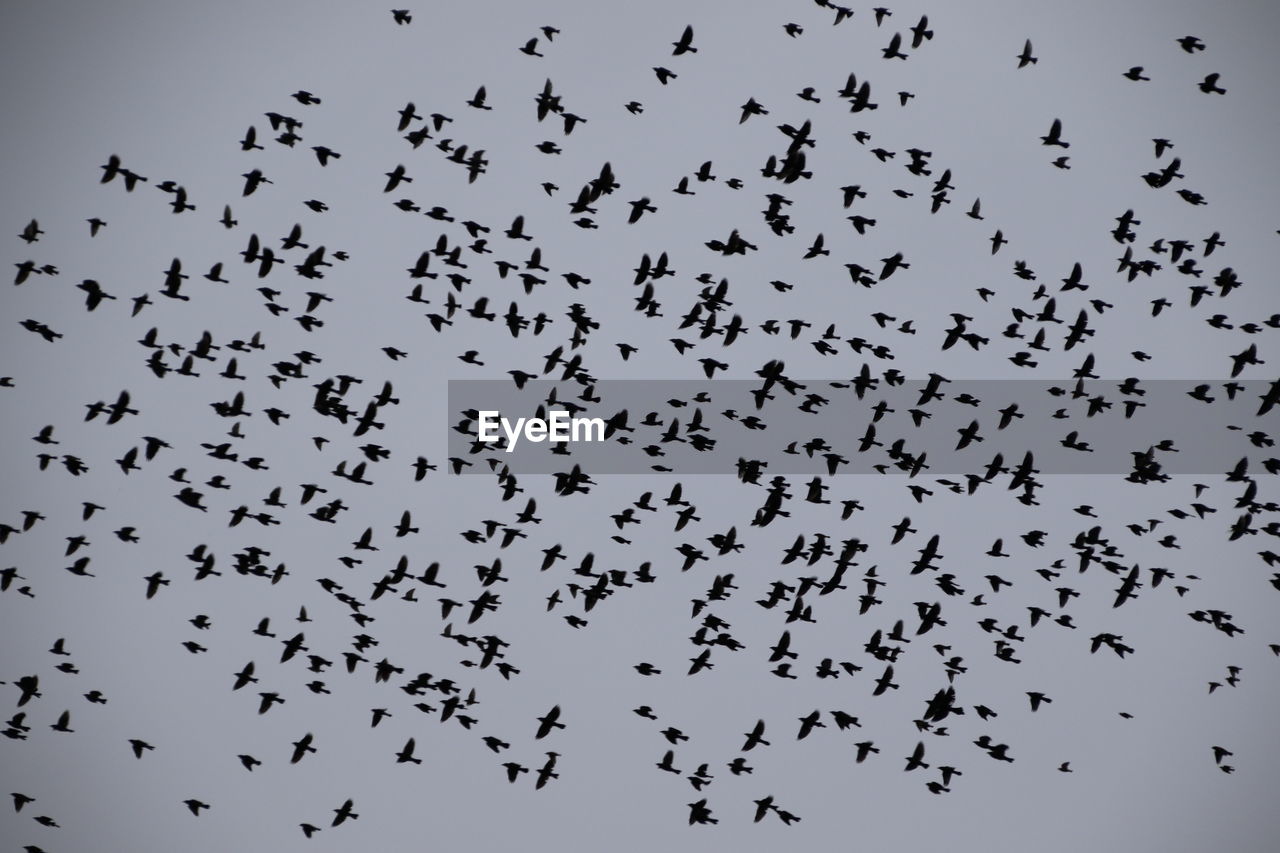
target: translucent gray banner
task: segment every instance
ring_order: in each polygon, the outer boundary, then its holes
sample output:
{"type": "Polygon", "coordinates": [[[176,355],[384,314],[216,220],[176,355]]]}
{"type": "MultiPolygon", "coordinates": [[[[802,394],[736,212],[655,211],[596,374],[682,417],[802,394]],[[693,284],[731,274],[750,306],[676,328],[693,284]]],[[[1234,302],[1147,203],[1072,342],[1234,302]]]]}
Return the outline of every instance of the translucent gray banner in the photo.
{"type": "Polygon", "coordinates": [[[1003,469],[1033,471],[1040,474],[1117,474],[1150,481],[1177,474],[1220,474],[1235,470],[1246,459],[1249,473],[1280,473],[1268,430],[1280,425],[1280,381],[1070,379],[1065,381],[905,379],[862,376],[853,380],[793,379],[767,366],[755,380],[603,380],[586,384],[578,377],[562,381],[453,380],[449,382],[448,452],[458,473],[487,473],[501,464],[514,473],[561,474],[577,466],[588,475],[653,473],[728,474],[751,477],[809,474],[990,475],[1003,469]],[[568,440],[549,440],[559,432],[568,440]]]}

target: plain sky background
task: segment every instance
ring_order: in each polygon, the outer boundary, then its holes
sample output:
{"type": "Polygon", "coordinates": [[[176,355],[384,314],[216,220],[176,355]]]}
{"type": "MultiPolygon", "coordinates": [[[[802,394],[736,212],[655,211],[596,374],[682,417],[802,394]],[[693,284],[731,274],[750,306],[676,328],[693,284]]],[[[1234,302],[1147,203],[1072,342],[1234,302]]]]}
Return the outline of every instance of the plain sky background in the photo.
{"type": "Polygon", "coordinates": [[[820,357],[808,344],[826,327],[893,347],[893,366],[909,377],[1063,379],[1092,351],[1102,377],[1225,378],[1233,355],[1253,342],[1267,361],[1244,377],[1274,377],[1274,332],[1214,331],[1206,317],[1258,323],[1276,312],[1276,9],[1267,3],[989,3],[897,6],[879,29],[868,6],[839,26],[814,3],[434,3],[403,28],[372,3],[12,3],[0,11],[0,190],[6,265],[30,259],[61,270],[3,290],[0,387],[0,521],[17,526],[25,509],[47,518],[0,547],[0,568],[15,566],[37,597],[0,594],[0,681],[40,673],[43,698],[26,707],[30,739],[0,741],[0,789],[38,798],[19,815],[0,805],[3,849],[88,850],[732,849],[1275,850],[1277,819],[1277,622],[1264,533],[1226,542],[1240,485],[1205,476],[1140,488],[1112,478],[1053,476],[1031,508],[1000,487],[913,501],[900,477],[832,479],[833,506],[801,505],[804,482],[792,483],[791,516],[761,531],[747,526],[763,495],[726,477],[603,477],[587,496],[555,497],[549,477],[522,476],[523,495],[502,504],[492,477],[447,477],[445,381],[530,369],[569,337],[568,305],[579,301],[602,327],[580,351],[598,378],[696,378],[703,355],[729,362],[736,379],[779,357],[793,376],[849,378],[863,356],[820,357]],[[416,573],[437,560],[448,589],[370,602],[371,662],[386,656],[406,674],[376,685],[369,667],[314,677],[251,629],[266,616],[281,639],[303,630],[312,651],[336,662],[360,629],[314,581],[331,577],[360,600],[403,553],[416,573]],[[779,610],[756,607],[772,581],[832,570],[777,564],[798,534],[869,542],[843,592],[813,600],[816,625],[791,625],[800,680],[772,677],[766,651],[784,627],[779,610]],[[465,245],[464,219],[490,226],[488,257],[464,253],[472,280],[459,299],[554,319],[537,339],[464,316],[437,335],[421,315],[443,309],[445,281],[424,282],[430,307],[407,302],[407,267],[443,233],[465,245]],[[1059,317],[1105,299],[1087,347],[1039,354],[1035,373],[1007,361],[1025,343],[1002,337],[1013,307],[1035,310],[1033,285],[1010,273],[1024,259],[1051,291],[1079,260],[1091,290],[1058,295],[1059,317]],[[1138,258],[1157,237],[1198,241],[1219,230],[1227,245],[1199,263],[1208,278],[1230,265],[1245,287],[1188,308],[1188,278],[1170,268],[1128,284],[1115,271],[1114,218],[1134,209],[1138,258]],[[461,665],[471,652],[442,637],[437,594],[467,602],[479,592],[472,566],[503,558],[502,608],[464,631],[503,636],[515,679],[461,665]],[[681,358],[669,343],[705,272],[724,278],[751,332],[730,350],[707,342],[681,358]],[[137,340],[154,326],[161,342],[192,346],[207,329],[221,346],[260,331],[268,349],[238,359],[244,382],[220,378],[226,347],[193,378],[151,376],[137,340]],[[543,603],[590,551],[598,569],[652,564],[659,583],[618,589],[575,630],[543,603]],[[1130,565],[1168,567],[1190,590],[1179,598],[1171,581],[1114,610],[1116,578],[1097,565],[1077,577],[1071,540],[1096,523],[1130,565]],[[344,373],[363,379],[348,399],[358,407],[390,379],[402,404],[382,410],[387,428],[362,439],[310,410],[314,382],[344,373]],[[896,667],[900,690],[872,699],[868,635],[914,616],[914,601],[943,601],[948,626],[912,642],[896,667]],[[351,254],[313,282],[280,267],[264,282],[237,258],[251,232],[276,249],[295,222],[308,243],[351,254]],[[740,589],[712,608],[746,649],[714,651],[715,670],[688,678],[690,603],[730,571],[740,589]],[[424,670],[478,691],[473,731],[420,714],[395,685],[424,670]],[[613,540],[610,516],[648,490],[661,498],[678,479],[702,520],[677,533],[668,507],[613,540]],[[966,659],[949,738],[916,731],[912,721],[946,680],[933,641],[966,659]],[[812,179],[783,187],[759,172],[788,142],[775,126],[813,120],[812,179]],[[232,428],[208,404],[247,394],[239,451],[271,465],[257,472],[202,455],[232,428]],[[677,275],[655,284],[666,317],[650,321],[633,311],[632,267],[667,250],[677,275]],[[506,551],[458,536],[492,518],[508,523],[531,496],[543,520],[506,551]],[[566,205],[608,160],[622,188],[599,201],[598,231],[575,228],[566,205]],[[746,550],[682,574],[675,549],[736,525],[746,550]],[[1057,611],[1053,586],[1034,573],[1063,559],[1076,629],[1026,625],[1028,605],[1057,611]],[[932,533],[966,597],[944,598],[930,573],[909,578],[908,565],[932,533]],[[675,753],[684,772],[707,762],[716,781],[703,792],[657,769],[668,724],[692,736],[675,753]],[[415,152],[394,127],[405,102],[455,119],[415,152]],[[495,273],[494,258],[522,262],[536,244],[552,273],[532,297],[495,273]],[[560,778],[541,791],[504,781],[502,760],[538,767],[546,749],[560,751],[560,778]],[[33,437],[44,424],[91,472],[38,471],[33,437]],[[795,740],[796,718],[817,708],[857,714],[864,728],[795,740]],[[291,572],[278,586],[234,573],[231,554],[255,544],[291,572]],[[362,487],[329,475],[369,440],[393,451],[362,487]],[[901,250],[912,266],[871,290],[850,285],[843,263],[871,266],[901,250]],[[554,116],[538,125],[533,100],[549,77],[567,109],[588,120],[566,138],[554,116]],[[935,37],[904,61],[881,59],[880,48],[927,12],[935,37]],[[432,145],[444,137],[486,152],[489,171],[473,184],[432,145]],[[963,770],[945,796],[924,789],[934,770],[903,773],[903,758],[923,738],[929,763],[963,770]],[[174,502],[176,467],[197,484],[222,473],[233,489],[207,489],[207,516],[174,502]],[[1019,666],[994,659],[983,617],[1020,625],[1019,666]],[[990,347],[938,352],[952,312],[967,313],[990,347]],[[174,446],[126,478],[112,462],[147,434],[174,446]],[[851,116],[835,94],[851,71],[869,82],[880,109],[851,116]],[[129,389],[140,416],[83,423],[85,405],[129,389]],[[726,770],[755,720],[766,719],[774,746],[749,753],[750,777],[726,770]],[[131,194],[96,182],[110,153],[150,180],[131,194]],[[795,234],[775,239],[760,218],[770,191],[786,195],[795,234]],[[857,617],[858,576],[872,564],[888,583],[875,610],[857,617]],[[265,377],[304,348],[324,360],[276,390],[265,377]],[[1230,639],[1185,615],[1198,608],[1224,609],[1247,633],[1230,639]],[[737,228],[761,251],[725,259],[701,246],[737,228]],[[273,143],[265,111],[303,119],[297,148],[273,143]],[[66,538],[83,534],[94,579],[64,573],[66,538]],[[751,823],[752,800],[769,794],[803,821],[751,823]],[[173,215],[153,185],[167,178],[185,186],[197,211],[173,215]],[[352,570],[336,562],[367,526],[381,549],[352,570]],[[173,257],[190,273],[182,304],[157,295],[173,257]],[[1156,191],[1139,178],[1177,155],[1186,179],[1156,191]],[[225,526],[239,504],[278,515],[280,527],[225,526]],[[223,576],[195,583],[187,553],[203,542],[223,576]],[[89,277],[119,298],[88,314],[75,284],[89,277]],[[1135,655],[1088,654],[1088,636],[1120,633],[1135,655]],[[294,322],[312,289],[330,295],[311,334],[294,322]],[[568,728],[535,743],[535,718],[558,702],[568,728]],[[855,678],[814,679],[823,656],[866,666],[855,678]],[[966,604],[993,571],[1015,582],[979,609],[966,604]],[[930,181],[952,169],[952,204],[929,214],[930,181]],[[982,733],[1010,746],[1015,764],[995,763],[970,743],[982,733]],[[449,208],[453,225],[395,209],[398,198],[449,208]],[[767,318],[812,323],[796,342],[758,330],[767,318]],[[688,828],[686,804],[706,796],[720,825],[688,828]],[[339,497],[349,508],[333,526],[308,518],[312,506],[339,497]],[[320,751],[291,767],[289,743],[310,730],[320,751]],[[81,674],[61,674],[47,649],[61,636],[81,674]],[[252,658],[262,684],[233,694],[231,675],[252,658]],[[930,178],[903,169],[910,147],[932,152],[930,178]],[[254,167],[275,182],[242,200],[240,175],[254,167]],[[1180,522],[1202,483],[1215,515],[1180,522]],[[1069,152],[1039,145],[1053,118],[1062,119],[1069,152]],[[875,311],[914,321],[915,336],[876,327],[875,311]],[[330,830],[331,811],[351,796],[361,819],[330,830]],[[720,180],[670,191],[708,159],[720,180]],[[628,227],[626,202],[645,196],[660,209],[628,227]],[[65,335],[50,345],[16,325],[30,317],[65,335]],[[669,55],[685,24],[693,24],[698,54],[669,55]],[[383,174],[400,163],[415,180],[385,195],[383,174]],[[255,690],[278,690],[287,703],[259,717],[255,690]],[[422,533],[395,541],[391,527],[408,508],[422,533]],[[424,765],[395,765],[393,755],[412,735],[424,765]],[[569,558],[539,574],[540,550],[560,542],[569,558]],[[889,548],[889,527],[907,515],[919,532],[889,548]],[[1231,664],[1243,667],[1241,686],[1206,693],[1231,664]],[[159,569],[173,582],[147,602],[142,578],[159,569]],[[34,216],[47,233],[30,247],[13,236],[34,216]],[[236,143],[252,123],[267,150],[243,154],[236,143]],[[441,468],[414,484],[408,466],[420,454],[441,468]],[[738,125],[739,106],[752,96],[771,111],[738,125]],[[297,505],[302,482],[330,489],[305,510],[297,505]],[[867,738],[883,751],[856,766],[852,743],[867,738]],[[1212,745],[1233,750],[1231,776],[1213,767],[1212,745]],[[1015,57],[1029,37],[1040,63],[1018,72],[1015,57]],[[1217,71],[1227,96],[1201,94],[1195,84],[1217,71]],[[327,145],[344,156],[321,169],[308,146],[327,145]],[[849,183],[869,193],[846,212],[838,188],[849,183]],[[843,218],[859,211],[878,222],[862,237],[843,218]],[[500,235],[520,213],[533,243],[500,235]],[[264,309],[261,284],[279,290],[280,317],[264,309]],[[497,758],[478,739],[489,733],[513,744],[497,758]],[[800,260],[819,231],[832,255],[800,260]],[[156,303],[130,319],[129,299],[146,291],[156,303]],[[1192,33],[1208,48],[1189,56],[1174,41],[1192,33]],[[993,258],[986,239],[999,227],[1011,243],[993,258]],[[133,736],[157,746],[139,762],[128,751],[133,736]],[[213,805],[197,820],[180,803],[191,796],[213,805]],[[593,281],[575,292],[559,277],[572,269],[593,281]],[[1209,200],[1197,208],[1173,195],[1183,185],[1209,200]],[[464,105],[483,84],[492,112],[464,105]],[[277,428],[260,411],[272,405],[292,414],[277,428]],[[219,260],[230,285],[198,277],[219,260]],[[74,735],[47,728],[70,708],[74,735]],[[680,75],[664,88],[650,69],[660,64],[680,75]],[[288,97],[301,87],[323,99],[306,107],[288,97]],[[1025,690],[1055,700],[1032,715],[1025,690]],[[334,693],[315,697],[303,685],[322,677],[334,693]],[[138,527],[134,546],[111,536],[122,525],[138,527]],[[1018,539],[1032,529],[1049,533],[1040,549],[1018,539]],[[841,523],[840,498],[867,507],[841,523]],[[484,369],[456,360],[467,349],[481,351],[484,369]],[[664,670],[646,679],[631,668],[643,660],[664,670]],[[983,556],[998,536],[1011,559],[983,556]],[[202,633],[186,622],[200,612],[215,625],[202,633]],[[108,508],[82,523],[82,500],[108,508]],[[545,59],[517,52],[534,35],[545,59]],[[288,508],[261,505],[278,485],[288,508]],[[1150,139],[1176,143],[1158,162],[1150,139]],[[239,227],[215,223],[229,202],[239,227]],[[85,218],[110,223],[90,241],[85,218]],[[394,713],[371,731],[370,708],[394,713]],[[984,222],[962,216],[981,197],[984,222]],[[1142,537],[1126,526],[1164,520],[1142,537]],[[630,713],[652,704],[660,724],[630,713]],[[326,827],[306,842],[300,821],[326,827]],[[1142,64],[1151,83],[1122,78],[1142,64]],[[237,753],[265,762],[247,774],[237,753]],[[623,363],[614,343],[641,348],[623,363]],[[974,703],[1001,713],[983,724],[974,703]],[[1153,319],[1151,299],[1175,303],[1153,319]],[[795,97],[813,85],[820,105],[795,97]]]}

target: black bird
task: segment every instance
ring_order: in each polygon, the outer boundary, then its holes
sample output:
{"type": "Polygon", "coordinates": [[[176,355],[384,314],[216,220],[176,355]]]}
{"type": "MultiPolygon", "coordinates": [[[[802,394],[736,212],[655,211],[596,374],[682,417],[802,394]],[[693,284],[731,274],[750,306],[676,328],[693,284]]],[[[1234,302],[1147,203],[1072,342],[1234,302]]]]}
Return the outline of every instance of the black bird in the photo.
{"type": "Polygon", "coordinates": [[[556,728],[562,729],[566,726],[558,721],[561,713],[559,705],[556,705],[542,717],[538,718],[539,725],[534,736],[535,740],[544,738],[556,728]]]}
{"type": "Polygon", "coordinates": [[[333,810],[335,813],[335,817],[331,823],[331,827],[335,827],[340,825],[348,819],[354,820],[359,818],[359,815],[353,812],[354,801],[349,798],[338,808],[333,810]]]}
{"type": "Polygon", "coordinates": [[[420,765],[423,760],[414,757],[415,745],[415,738],[409,738],[404,745],[399,753],[395,754],[397,763],[404,763],[409,762],[420,765]]]}
{"type": "Polygon", "coordinates": [[[1023,68],[1030,64],[1037,64],[1039,59],[1032,54],[1032,45],[1030,39],[1026,39],[1022,51],[1018,56],[1018,69],[1023,68]]]}
{"type": "Polygon", "coordinates": [[[1062,125],[1061,120],[1055,118],[1047,135],[1041,137],[1042,144],[1048,146],[1058,146],[1064,148],[1068,148],[1069,144],[1061,139],[1062,125]]]}
{"type": "Polygon", "coordinates": [[[687,53],[696,53],[698,49],[692,46],[693,36],[693,30],[692,26],[686,26],[678,41],[673,43],[674,47],[673,56],[678,56],[687,53]]]}
{"type": "Polygon", "coordinates": [[[485,86],[480,86],[473,97],[466,102],[471,107],[482,110],[490,110],[493,108],[485,104],[487,95],[485,86]]]}
{"type": "Polygon", "coordinates": [[[1225,94],[1226,90],[1217,85],[1220,75],[1219,73],[1211,73],[1206,76],[1198,85],[1199,90],[1207,94],[1225,94]]]}

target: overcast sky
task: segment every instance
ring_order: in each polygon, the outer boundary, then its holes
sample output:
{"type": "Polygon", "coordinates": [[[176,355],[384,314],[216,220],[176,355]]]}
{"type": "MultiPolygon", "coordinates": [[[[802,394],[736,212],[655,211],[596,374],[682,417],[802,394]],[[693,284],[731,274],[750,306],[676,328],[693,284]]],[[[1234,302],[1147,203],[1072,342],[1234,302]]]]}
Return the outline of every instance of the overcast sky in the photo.
{"type": "MultiPolygon", "coordinates": [[[[1276,183],[1276,10],[1267,2],[985,3],[895,6],[879,27],[869,6],[833,27],[834,11],[811,3],[441,3],[415,9],[407,26],[368,3],[9,4],[0,14],[4,267],[55,265],[2,292],[0,349],[0,523],[22,529],[25,510],[44,517],[0,546],[0,567],[20,574],[0,596],[0,703],[32,729],[0,742],[0,788],[36,798],[20,812],[0,804],[2,849],[171,851],[479,849],[857,849],[1273,851],[1277,836],[1277,599],[1265,562],[1275,515],[1256,507],[1251,533],[1229,542],[1245,484],[1193,466],[1161,485],[1047,471],[1032,506],[999,481],[961,495],[933,477],[828,477],[827,505],[804,502],[810,475],[790,479],[789,517],[752,527],[765,490],[720,474],[599,475],[588,494],[555,495],[553,477],[522,472],[510,501],[478,455],[472,477],[449,474],[447,381],[538,373],[556,346],[600,380],[701,379],[704,356],[729,365],[717,378],[747,379],[774,358],[796,379],[848,381],[864,364],[914,379],[1067,381],[1090,353],[1098,377],[1222,384],[1250,344],[1263,362],[1242,369],[1254,395],[1276,375],[1276,183]],[[833,595],[806,595],[816,621],[783,624],[789,603],[762,609],[773,582],[832,575],[835,556],[781,565],[787,547],[816,535],[868,544],[833,595]],[[721,281],[748,332],[730,347],[678,324],[699,298],[702,273],[721,281]],[[313,410],[317,382],[347,375],[356,418],[388,381],[396,398],[366,436],[313,410]],[[463,252],[461,307],[438,333],[423,315],[447,313],[450,268],[433,256],[421,304],[408,301],[414,262],[443,235],[463,252]],[[1113,607],[1122,578],[1098,563],[1079,574],[1076,535],[1098,525],[1117,565],[1141,567],[1138,597],[1113,607]],[[442,693],[413,698],[398,688],[420,672],[475,692],[472,729],[439,720],[442,693]],[[595,572],[650,566],[657,581],[617,587],[588,614],[575,591],[596,581],[573,572],[592,553],[595,572]],[[883,667],[863,645],[902,618],[908,636],[887,695],[871,696],[883,667]],[[953,655],[964,658],[946,734],[916,728],[953,655]],[[809,120],[808,179],[785,185],[760,173],[809,120]],[[219,348],[190,375],[154,376],[142,340],[151,328],[175,371],[206,330],[219,348]],[[689,677],[693,633],[711,613],[744,648],[712,650],[714,668],[689,677]],[[653,282],[661,318],[636,312],[635,266],[666,251],[675,274],[653,282]],[[467,626],[477,571],[501,558],[500,607],[467,626]],[[590,230],[567,207],[608,161],[620,187],[597,200],[590,230]],[[415,150],[396,126],[405,104],[452,119],[415,150]],[[502,637],[510,680],[441,632],[502,637]],[[443,590],[409,579],[374,601],[374,587],[405,555],[413,576],[437,562],[443,590]],[[335,662],[323,675],[280,660],[281,642],[301,631],[310,653],[335,662]],[[235,570],[235,554],[255,546],[289,573],[277,583],[235,570]],[[581,123],[567,136],[558,114],[537,122],[535,99],[546,81],[581,123]],[[548,270],[532,295],[493,261],[523,265],[536,245],[548,270]],[[910,265],[868,288],[851,283],[846,263],[873,269],[899,251],[910,265]],[[285,260],[265,278],[240,259],[252,233],[285,260]],[[870,84],[876,110],[852,114],[838,92],[851,72],[870,84]],[[138,414],[85,421],[86,406],[125,391],[138,414]],[[1018,630],[1017,663],[997,659],[985,618],[1018,630]],[[769,647],[790,629],[796,680],[771,675],[769,647]],[[487,170],[473,182],[437,143],[483,151],[487,170]],[[956,312],[987,345],[939,350],[956,312]],[[1163,268],[1130,282],[1116,265],[1126,246],[1163,268]],[[917,602],[942,602],[946,624],[916,638],[917,602]],[[512,337],[500,317],[511,305],[550,324],[512,337]],[[1149,247],[1186,239],[1200,279],[1149,247]],[[612,518],[649,491],[658,510],[619,530],[612,518]],[[374,620],[362,628],[318,580],[332,579],[374,620]],[[704,246],[736,230],[759,250],[725,257],[704,246]],[[738,589],[691,618],[691,605],[728,573],[738,589]],[[661,502],[677,482],[698,518],[676,532],[677,509],[661,502]],[[341,657],[362,632],[379,641],[350,676],[341,657]],[[571,348],[573,303],[599,324],[582,347],[571,348]],[[1212,608],[1246,631],[1232,638],[1187,614],[1212,608]],[[795,232],[776,236],[762,217],[773,192],[795,232]],[[146,183],[98,183],[111,154],[146,183]],[[269,112],[301,120],[294,147],[277,142],[269,112]],[[1026,318],[1009,338],[1016,311],[1044,311],[1043,284],[1063,324],[1026,318]],[[1065,329],[1083,309],[1094,336],[1064,352],[1065,329]],[[801,822],[751,821],[766,794],[801,822]],[[293,270],[319,245],[332,265],[311,281],[293,270]],[[182,261],[184,302],[160,294],[173,259],[182,261]],[[1178,157],[1181,177],[1156,190],[1141,178],[1178,157]],[[911,564],[936,533],[938,569],[911,576],[911,564]],[[1119,634],[1133,655],[1088,650],[1098,633],[1119,634]],[[537,719],[556,704],[566,727],[536,741],[537,719]],[[733,527],[744,550],[718,557],[709,538],[733,527]],[[863,667],[836,679],[814,677],[823,657],[863,667]],[[41,697],[18,709],[18,678],[39,674],[41,697]],[[688,826],[689,804],[705,797],[718,825],[688,826]],[[182,185],[194,210],[173,214],[162,181],[182,185]],[[879,604],[859,615],[863,578],[874,566],[879,604]],[[770,746],[739,752],[755,721],[766,720],[770,746]],[[532,776],[555,750],[559,778],[535,791],[532,776]],[[177,502],[179,467],[209,511],[177,502]],[[818,708],[826,726],[797,742],[798,718],[818,708]],[[938,213],[930,213],[933,184],[949,169],[952,188],[938,213]],[[211,406],[241,393],[247,415],[221,418],[211,406]],[[317,751],[291,766],[291,743],[311,731],[317,751]],[[233,675],[252,659],[260,683],[232,692],[233,675]],[[1110,233],[1129,209],[1137,239],[1122,246],[1110,233]],[[486,225],[487,255],[473,251],[464,221],[486,225]],[[227,526],[237,506],[280,523],[227,526]],[[1008,744],[1013,763],[993,761],[973,740],[1008,744]],[[351,797],[360,819],[332,828],[333,810],[351,797]],[[87,312],[85,279],[116,297],[87,312]],[[222,574],[194,580],[198,544],[222,574]],[[934,38],[912,49],[910,29],[925,13],[934,38]],[[961,770],[943,793],[928,790],[941,765],[961,770]],[[657,210],[628,225],[629,202],[647,197],[657,210]],[[384,658],[405,671],[376,684],[371,665],[384,658]],[[331,525],[309,514],[339,498],[345,506],[331,525]],[[333,476],[365,459],[367,486],[333,476]],[[1223,297],[1213,280],[1227,267],[1242,284],[1223,297]],[[911,148],[928,152],[929,176],[910,173],[911,148]],[[705,762],[714,780],[699,793],[686,778],[705,762]],[[712,558],[681,573],[685,543],[712,558]],[[893,358],[855,352],[845,341],[860,336],[893,358]],[[18,324],[30,318],[63,336],[50,342],[18,324]],[[1041,145],[1055,118],[1070,149],[1041,145]],[[902,771],[918,741],[931,768],[902,771]],[[687,24],[698,52],[670,55],[687,24]],[[541,573],[543,550],[560,543],[565,558],[541,573]],[[1088,289],[1060,291],[1077,261],[1088,289]],[[125,475],[116,462],[136,446],[140,469],[125,475]],[[858,716],[862,727],[840,732],[834,709],[858,716]],[[394,761],[411,736],[422,765],[394,761]],[[146,577],[158,571],[170,582],[148,600],[146,577]],[[243,198],[251,168],[272,181],[243,198]],[[813,347],[832,323],[836,356],[813,347]],[[503,236],[519,214],[532,241],[503,236]],[[901,32],[905,62],[880,53],[901,32]],[[308,249],[281,247],[295,222],[308,249]],[[749,97],[770,111],[738,123],[749,97]],[[891,546],[892,527],[907,516],[913,531],[891,546]],[[674,747],[658,732],[672,725],[690,737],[674,747]],[[533,769],[508,785],[503,761],[533,769]],[[819,232],[831,254],[803,259],[819,232]],[[308,352],[303,378],[277,378],[308,352]],[[398,164],[413,181],[383,192],[398,164]],[[33,217],[43,232],[33,244],[18,237],[33,217]],[[145,435],[171,445],[144,460],[145,435]],[[239,150],[251,124],[264,150],[239,150]],[[259,715],[259,691],[286,701],[259,715]],[[483,296],[494,323],[466,313],[483,296]],[[1175,40],[1191,34],[1206,48],[1189,54],[1175,40]],[[419,532],[395,538],[405,509],[419,532]],[[669,748],[680,777],[655,768],[669,748]],[[90,578],[62,570],[87,555],[90,578]],[[303,507],[302,483],[328,489],[303,507]],[[532,497],[540,523],[515,519],[532,497]],[[90,468],[76,477],[62,463],[69,454],[90,468]],[[1039,62],[1017,69],[1025,39],[1039,62]],[[483,85],[491,111],[466,105],[483,85]],[[312,145],[342,154],[322,168],[312,145]],[[367,527],[377,551],[352,549],[367,527]],[[1225,96],[1197,88],[1213,72],[1225,96]],[[881,750],[855,764],[857,741],[881,750]],[[232,350],[258,332],[265,349],[232,350]],[[238,462],[207,455],[226,441],[238,462]],[[845,210],[842,186],[866,192],[845,210]],[[419,455],[438,468],[414,480],[419,455]],[[1028,690],[1053,699],[1032,713],[1028,690]],[[67,709],[72,733],[49,730],[67,709]],[[156,747],[135,760],[131,737],[156,747]],[[439,597],[463,603],[442,620],[439,597]],[[876,219],[857,235],[847,216],[876,219]],[[225,284],[201,277],[220,261],[225,284]],[[57,446],[32,441],[49,424],[57,446]],[[483,735],[511,744],[495,756],[483,735]],[[1060,608],[1058,586],[1080,594],[1060,608]],[[251,633],[267,617],[274,639],[251,633]],[[965,591],[946,596],[941,573],[965,591]],[[1031,628],[1028,607],[1051,614],[1031,628]],[[729,772],[741,754],[754,772],[729,772]]],[[[1188,457],[1276,426],[1275,410],[1230,433],[1179,420],[1188,457]]],[[[1257,505],[1276,499],[1265,446],[1249,448],[1257,505]]]]}

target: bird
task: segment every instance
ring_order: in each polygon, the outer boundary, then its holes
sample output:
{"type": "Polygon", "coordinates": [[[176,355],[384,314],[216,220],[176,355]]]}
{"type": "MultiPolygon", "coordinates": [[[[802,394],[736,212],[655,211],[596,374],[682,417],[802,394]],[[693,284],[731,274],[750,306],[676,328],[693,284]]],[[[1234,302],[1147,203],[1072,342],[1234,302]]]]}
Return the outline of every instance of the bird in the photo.
{"type": "Polygon", "coordinates": [[[703,824],[716,824],[720,821],[712,816],[713,813],[707,805],[707,799],[704,798],[688,805],[689,810],[688,825],[703,824]]]}
{"type": "Polygon", "coordinates": [[[32,218],[18,235],[20,239],[29,244],[33,243],[39,240],[40,235],[46,233],[39,227],[38,220],[32,218]]]}
{"type": "Polygon", "coordinates": [[[539,725],[534,736],[535,740],[539,740],[546,737],[555,729],[565,729],[565,724],[558,722],[561,713],[559,705],[555,705],[543,716],[538,718],[539,725]]]}
{"type": "Polygon", "coordinates": [[[1025,68],[1028,65],[1038,63],[1038,58],[1032,54],[1032,45],[1029,38],[1024,43],[1021,53],[1017,56],[1019,69],[1025,68]]]}
{"type": "Polygon", "coordinates": [[[330,827],[336,827],[344,823],[349,819],[354,820],[358,819],[359,815],[353,812],[354,803],[353,799],[347,798],[341,806],[334,810],[335,816],[330,827]]]}
{"type": "Polygon", "coordinates": [[[765,724],[763,720],[759,720],[753,729],[745,735],[746,740],[742,748],[744,752],[749,751],[757,746],[763,745],[767,746],[771,744],[762,738],[765,730],[765,724]]]}
{"type": "Polygon", "coordinates": [[[1218,86],[1218,81],[1221,75],[1215,72],[1208,75],[1197,85],[1201,92],[1208,94],[1226,94],[1226,90],[1218,86]]]}
{"type": "Polygon", "coordinates": [[[677,42],[673,42],[674,50],[672,56],[679,56],[688,53],[696,53],[698,49],[692,46],[693,36],[693,29],[691,25],[686,26],[677,42]]]}
{"type": "Polygon", "coordinates": [[[422,760],[418,758],[414,757],[415,745],[415,738],[409,738],[404,745],[399,753],[395,754],[397,763],[408,763],[421,764],[422,760]]]}
{"type": "Polygon", "coordinates": [[[1042,144],[1048,146],[1058,146],[1064,148],[1068,148],[1069,144],[1061,139],[1062,123],[1060,119],[1054,119],[1047,135],[1041,137],[1042,144]]]}
{"type": "Polygon", "coordinates": [[[190,798],[182,801],[183,803],[194,816],[199,817],[201,809],[209,809],[210,805],[194,798],[190,798]]]}
{"type": "Polygon", "coordinates": [[[480,110],[492,110],[492,108],[485,103],[487,98],[486,87],[480,86],[472,98],[467,101],[467,105],[480,110]]]}

